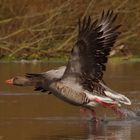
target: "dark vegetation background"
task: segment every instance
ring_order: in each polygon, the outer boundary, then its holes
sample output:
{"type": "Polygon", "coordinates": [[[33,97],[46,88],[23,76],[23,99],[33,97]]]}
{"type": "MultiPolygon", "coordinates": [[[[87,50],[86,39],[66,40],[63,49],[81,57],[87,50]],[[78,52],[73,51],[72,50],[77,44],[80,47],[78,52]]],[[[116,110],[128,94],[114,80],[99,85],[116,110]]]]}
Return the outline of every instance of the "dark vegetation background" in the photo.
{"type": "Polygon", "coordinates": [[[122,33],[116,45],[117,46],[123,44],[128,47],[132,54],[138,56],[140,53],[140,0],[21,0],[0,0],[0,59],[10,60],[19,59],[38,59],[54,57],[66,57],[72,46],[74,42],[75,37],[77,33],[77,23],[78,19],[86,15],[91,15],[93,19],[99,16],[103,10],[113,9],[117,13],[119,14],[118,23],[122,25],[121,29],[122,33]]]}

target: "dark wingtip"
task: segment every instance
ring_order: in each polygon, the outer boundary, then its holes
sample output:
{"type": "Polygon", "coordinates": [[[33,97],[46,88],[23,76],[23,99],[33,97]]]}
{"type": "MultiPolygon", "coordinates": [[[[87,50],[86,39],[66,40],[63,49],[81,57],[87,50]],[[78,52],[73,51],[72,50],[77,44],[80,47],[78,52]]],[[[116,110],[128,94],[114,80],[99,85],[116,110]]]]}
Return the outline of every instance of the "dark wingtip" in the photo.
{"type": "Polygon", "coordinates": [[[104,17],[104,10],[103,10],[101,18],[102,20],[104,17]]]}
{"type": "Polygon", "coordinates": [[[42,87],[37,87],[33,90],[35,91],[39,91],[42,90],[42,87]]]}
{"type": "Polygon", "coordinates": [[[82,29],[85,29],[86,23],[86,18],[87,20],[86,15],[83,19],[83,23],[82,21],[83,25],[82,23],[82,29]]]}
{"type": "Polygon", "coordinates": [[[79,17],[78,22],[79,32],[80,34],[81,28],[81,19],[79,17]]]}
{"type": "Polygon", "coordinates": [[[42,74],[38,73],[26,73],[25,76],[29,78],[36,77],[42,77],[42,74]]]}

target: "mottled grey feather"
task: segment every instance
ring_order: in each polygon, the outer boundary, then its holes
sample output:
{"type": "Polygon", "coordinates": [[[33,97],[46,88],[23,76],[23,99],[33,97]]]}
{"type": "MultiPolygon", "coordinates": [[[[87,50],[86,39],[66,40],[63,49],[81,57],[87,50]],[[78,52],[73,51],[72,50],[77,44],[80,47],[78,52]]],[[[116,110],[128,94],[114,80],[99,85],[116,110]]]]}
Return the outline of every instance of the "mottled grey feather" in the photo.
{"type": "Polygon", "coordinates": [[[113,14],[113,11],[109,11],[105,13],[103,12],[101,17],[100,20],[96,20],[95,22],[92,22],[90,17],[86,17],[82,20],[84,21],[79,21],[79,32],[76,43],[71,52],[71,56],[69,61],[67,65],[66,71],[64,72],[63,79],[65,79],[71,77],[75,77],[75,80],[81,84],[82,84],[85,89],[89,91],[93,91],[93,88],[94,82],[98,82],[98,81],[102,80],[103,75],[103,71],[106,69],[105,65],[107,62],[108,58],[107,58],[119,34],[120,33],[116,30],[119,28],[119,25],[114,25],[117,16],[113,14]]]}

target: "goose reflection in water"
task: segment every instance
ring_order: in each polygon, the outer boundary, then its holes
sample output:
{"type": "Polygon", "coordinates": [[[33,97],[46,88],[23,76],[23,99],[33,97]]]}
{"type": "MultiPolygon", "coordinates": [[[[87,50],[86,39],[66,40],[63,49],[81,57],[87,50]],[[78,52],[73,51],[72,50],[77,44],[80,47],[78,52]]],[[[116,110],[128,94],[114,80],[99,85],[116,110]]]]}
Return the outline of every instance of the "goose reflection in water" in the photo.
{"type": "Polygon", "coordinates": [[[96,125],[96,123],[90,120],[88,119],[90,118],[81,118],[83,119],[79,120],[78,117],[65,118],[61,117],[54,120],[56,121],[51,121],[50,123],[50,119],[46,124],[46,126],[51,125],[51,131],[47,131],[42,135],[37,135],[33,137],[33,139],[40,140],[48,140],[46,139],[55,140],[98,140],[125,140],[123,139],[129,140],[133,137],[134,139],[139,137],[138,135],[134,136],[136,131],[136,133],[139,132],[140,122],[136,120],[124,120],[126,121],[112,119],[109,121],[101,121],[100,124],[96,125]],[[132,127],[136,126],[135,127],[135,128],[132,127]],[[55,124],[54,126],[52,125],[55,124]]]}

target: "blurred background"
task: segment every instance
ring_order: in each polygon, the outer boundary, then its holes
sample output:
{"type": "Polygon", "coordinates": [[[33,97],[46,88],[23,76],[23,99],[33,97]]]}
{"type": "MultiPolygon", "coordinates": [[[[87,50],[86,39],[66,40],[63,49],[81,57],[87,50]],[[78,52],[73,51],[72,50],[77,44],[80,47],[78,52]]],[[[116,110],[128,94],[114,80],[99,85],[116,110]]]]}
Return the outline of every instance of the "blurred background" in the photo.
{"type": "Polygon", "coordinates": [[[140,114],[140,46],[140,0],[0,0],[0,140],[94,140],[140,140],[140,118],[137,114],[138,110],[140,114]],[[22,76],[26,73],[38,73],[57,68],[60,66],[65,65],[77,35],[77,27],[78,19],[90,14],[93,20],[100,16],[103,10],[107,11],[109,8],[118,14],[117,23],[122,25],[120,29],[122,33],[120,36],[111,52],[109,61],[107,65],[107,69],[104,75],[104,79],[108,86],[112,89],[127,96],[132,101],[132,105],[128,107],[124,105],[123,108],[134,115],[127,120],[119,120],[112,110],[101,107],[96,108],[97,116],[103,118],[113,120],[104,123],[100,123],[96,126],[91,120],[89,113],[80,113],[79,108],[68,104],[51,95],[34,91],[34,87],[19,87],[5,84],[4,81],[18,75],[22,76]],[[34,60],[32,61],[25,61],[27,60],[34,60]]]}
{"type": "Polygon", "coordinates": [[[34,59],[54,58],[66,58],[74,42],[75,37],[77,33],[77,25],[78,19],[83,17],[86,15],[91,15],[93,19],[96,19],[101,13],[104,10],[112,9],[114,12],[118,14],[118,18],[117,22],[122,25],[121,29],[122,33],[120,36],[118,41],[115,46],[114,50],[111,54],[111,56],[116,55],[127,56],[125,57],[129,58],[133,55],[137,57],[140,55],[140,38],[140,1],[138,0],[133,1],[133,0],[96,0],[33,0],[21,0],[23,1],[15,0],[0,0],[0,59],[5,60],[18,60],[25,59],[29,60],[34,59]]]}

